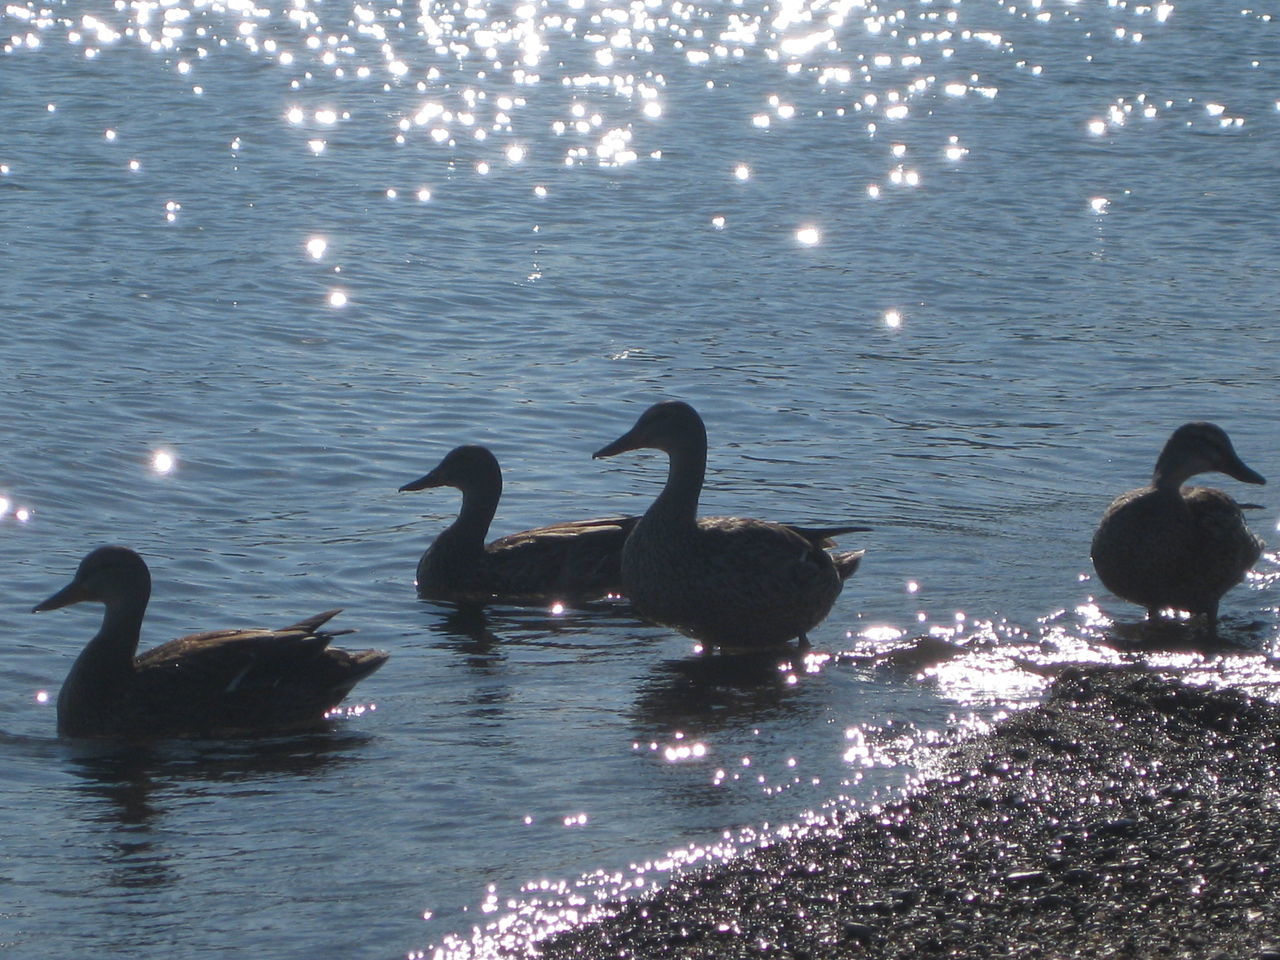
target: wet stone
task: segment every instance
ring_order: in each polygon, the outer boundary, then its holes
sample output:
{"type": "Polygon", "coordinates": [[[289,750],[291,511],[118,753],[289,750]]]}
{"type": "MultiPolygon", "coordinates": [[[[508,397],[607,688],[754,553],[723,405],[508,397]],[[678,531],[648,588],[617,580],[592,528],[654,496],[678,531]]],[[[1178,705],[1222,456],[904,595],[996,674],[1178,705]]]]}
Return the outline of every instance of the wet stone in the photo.
{"type": "Polygon", "coordinates": [[[1015,871],[1007,874],[1006,879],[1011,885],[1038,885],[1046,882],[1048,876],[1045,871],[1037,870],[1026,870],[1022,871],[1015,871]]]}
{"type": "Polygon", "coordinates": [[[1138,824],[1136,819],[1126,817],[1114,820],[1100,825],[1097,829],[1098,835],[1105,835],[1132,836],[1138,824]]]}
{"type": "Polygon", "coordinates": [[[871,940],[875,935],[875,929],[868,924],[851,922],[843,924],[842,931],[843,937],[847,940],[852,940],[865,942],[871,940]]]}

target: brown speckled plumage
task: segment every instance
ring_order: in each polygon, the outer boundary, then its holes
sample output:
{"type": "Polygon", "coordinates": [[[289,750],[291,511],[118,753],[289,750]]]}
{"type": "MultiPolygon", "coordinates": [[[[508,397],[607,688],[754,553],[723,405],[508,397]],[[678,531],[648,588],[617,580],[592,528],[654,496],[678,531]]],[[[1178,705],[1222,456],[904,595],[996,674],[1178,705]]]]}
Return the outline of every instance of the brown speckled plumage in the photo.
{"type": "Polygon", "coordinates": [[[330,610],[279,630],[258,629],[210,631],[178,638],[135,657],[150,590],[150,574],[141,556],[126,547],[99,547],[85,557],[69,585],[34,608],[37,613],[84,601],[99,601],[107,607],[101,629],[80,654],[63,684],[58,701],[58,730],[63,736],[135,738],[220,737],[315,728],[359,681],[379,668],[388,654],[373,650],[351,652],[327,646],[333,637],[350,631],[321,631],[321,626],[340,611],[330,610]]]}
{"type": "Polygon", "coordinates": [[[653,621],[675,629],[710,646],[733,648],[779,645],[804,635],[825,618],[844,584],[860,563],[862,550],[830,554],[824,548],[832,535],[863,528],[852,527],[808,530],[755,519],[728,517],[697,518],[697,506],[705,472],[707,442],[704,424],[693,408],[679,401],[656,404],[642,415],[632,430],[594,455],[601,458],[644,447],[667,452],[671,463],[666,486],[627,539],[622,556],[623,589],[638,611],[653,621]]]}
{"type": "Polygon", "coordinates": [[[627,534],[635,524],[636,517],[614,517],[559,523],[520,532],[485,543],[502,491],[501,469],[494,455],[482,446],[466,445],[455,448],[427,475],[400,488],[403,492],[447,485],[461,490],[463,498],[459,515],[453,524],[440,533],[420,559],[417,569],[417,588],[420,596],[462,602],[483,602],[491,600],[538,601],[557,599],[593,599],[621,592],[620,555],[627,534]]]}
{"type": "Polygon", "coordinates": [[[1206,616],[1211,631],[1215,628],[1220,597],[1240,581],[1260,556],[1264,543],[1246,527],[1240,508],[1231,497],[1214,488],[1181,486],[1192,476],[1209,471],[1221,472],[1243,482],[1260,484],[1266,481],[1240,460],[1225,432],[1213,424],[1196,422],[1183,425],[1171,435],[1157,462],[1151,485],[1122,494],[1108,507],[1092,540],[1092,559],[1100,580],[1113,594],[1145,607],[1153,619],[1166,607],[1206,616]]]}

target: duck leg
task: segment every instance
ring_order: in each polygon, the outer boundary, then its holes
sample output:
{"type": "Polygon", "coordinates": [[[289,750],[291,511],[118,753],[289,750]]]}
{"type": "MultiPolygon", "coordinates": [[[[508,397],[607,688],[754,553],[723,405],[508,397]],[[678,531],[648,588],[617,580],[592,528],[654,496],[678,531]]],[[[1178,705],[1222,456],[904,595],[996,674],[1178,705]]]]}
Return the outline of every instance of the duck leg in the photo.
{"type": "Polygon", "coordinates": [[[1207,607],[1203,613],[1206,620],[1206,631],[1208,638],[1213,641],[1217,640],[1218,611],[1219,603],[1215,601],[1207,607]]]}

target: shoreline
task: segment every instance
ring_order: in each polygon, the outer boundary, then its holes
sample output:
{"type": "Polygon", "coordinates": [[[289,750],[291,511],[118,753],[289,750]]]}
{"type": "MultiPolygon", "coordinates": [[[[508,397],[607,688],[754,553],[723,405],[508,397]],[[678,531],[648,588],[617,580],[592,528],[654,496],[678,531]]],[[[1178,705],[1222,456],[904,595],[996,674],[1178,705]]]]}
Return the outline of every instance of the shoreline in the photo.
{"type": "Polygon", "coordinates": [[[1202,689],[1140,671],[1105,669],[1069,670],[1055,682],[1044,704],[1002,720],[991,732],[945,752],[932,775],[902,797],[877,808],[835,813],[825,824],[678,878],[649,896],[625,902],[611,916],[562,931],[520,951],[495,949],[500,955],[587,960],[664,957],[906,958],[911,957],[1167,957],[1280,959],[1280,707],[1232,690],[1202,689]]]}

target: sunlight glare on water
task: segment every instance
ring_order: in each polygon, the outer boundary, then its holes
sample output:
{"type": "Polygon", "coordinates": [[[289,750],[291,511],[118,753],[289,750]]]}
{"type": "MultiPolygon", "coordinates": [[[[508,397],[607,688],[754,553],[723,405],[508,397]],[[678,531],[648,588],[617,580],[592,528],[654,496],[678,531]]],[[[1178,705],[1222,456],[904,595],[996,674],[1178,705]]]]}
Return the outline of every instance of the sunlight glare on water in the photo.
{"type": "MultiPolygon", "coordinates": [[[[650,154],[651,124],[663,118],[667,67],[658,67],[656,57],[665,48],[679,53],[691,68],[754,57],[782,66],[788,75],[812,77],[827,98],[857,97],[852,104],[832,104],[841,116],[849,107],[897,123],[910,118],[913,101],[995,87],[974,74],[962,81],[930,74],[929,53],[950,60],[958,45],[979,44],[1007,51],[1010,42],[995,31],[963,27],[971,3],[942,9],[920,2],[911,9],[885,12],[860,0],[831,4],[792,3],[768,14],[740,6],[642,3],[520,3],[510,10],[473,2],[463,5],[423,4],[412,18],[397,4],[355,3],[346,17],[340,7],[296,1],[279,21],[270,9],[217,3],[167,5],[161,14],[151,2],[118,3],[111,15],[71,18],[31,14],[28,34],[11,38],[5,49],[35,48],[47,33],[61,33],[67,41],[94,52],[104,45],[130,40],[168,58],[174,51],[193,51],[201,70],[218,49],[233,44],[282,68],[299,92],[315,86],[320,75],[378,85],[391,97],[417,94],[390,118],[403,145],[419,137],[454,150],[495,141],[477,160],[504,155],[518,163],[527,148],[517,138],[541,139],[526,117],[533,100],[558,89],[565,98],[553,127],[569,163],[593,156],[603,165],[628,163],[650,154]],[[868,40],[889,47],[870,56],[855,51],[868,40]],[[831,64],[852,54],[856,68],[831,64]]],[[[353,119],[352,111],[324,101],[287,107],[289,124],[322,129],[353,119]]],[[[799,107],[773,93],[750,122],[759,129],[799,116],[799,107]]],[[[172,68],[183,77],[197,71],[190,56],[171,59],[172,68]]],[[[326,140],[312,136],[311,152],[321,154],[326,140]]]]}
{"type": "MultiPolygon", "coordinates": [[[[291,957],[475,956],[547,934],[697,868],[896,792],[943,746],[1037,700],[1065,667],[1147,665],[1197,683],[1228,683],[1276,697],[1277,561],[1270,553],[1223,607],[1228,650],[1149,649],[1143,614],[1102,591],[1089,572],[1089,533],[1112,496],[1147,481],[1162,439],[1183,419],[1221,419],[1247,460],[1273,475],[1277,221],[1268,177],[1280,124],[1271,15],[1217,4],[962,0],[784,0],[514,0],[69,3],[9,2],[0,13],[0,193],[13,269],[0,276],[10,315],[3,396],[10,417],[0,518],[10,608],[0,666],[5,808],[17,837],[16,950],[162,960],[180,928],[192,954],[291,957]],[[872,530],[840,541],[869,552],[803,656],[721,658],[611,602],[468,611],[414,597],[416,558],[455,515],[456,503],[412,503],[395,491],[459,443],[489,444],[502,461],[505,486],[490,538],[563,518],[640,513],[662,484],[660,456],[603,466],[590,455],[659,397],[689,398],[705,416],[711,443],[703,510],[807,523],[865,523],[872,530]],[[283,623],[342,605],[350,644],[390,649],[391,661],[333,713],[330,733],[272,743],[167,745],[123,757],[86,754],[55,738],[57,686],[100,621],[100,608],[28,617],[95,543],[131,543],[147,556],[155,580],[143,647],[195,630],[283,623]]],[[[1277,527],[1265,488],[1251,524],[1277,527]]]]}

